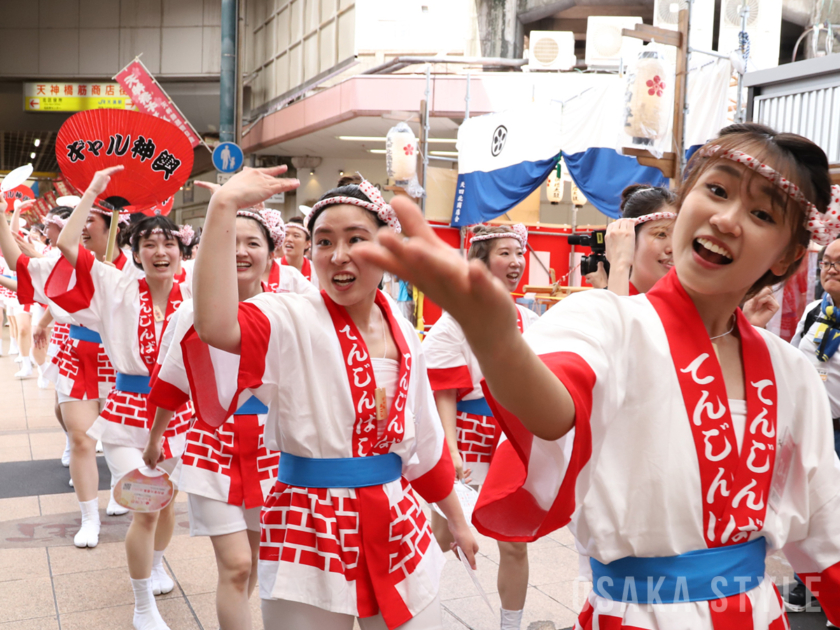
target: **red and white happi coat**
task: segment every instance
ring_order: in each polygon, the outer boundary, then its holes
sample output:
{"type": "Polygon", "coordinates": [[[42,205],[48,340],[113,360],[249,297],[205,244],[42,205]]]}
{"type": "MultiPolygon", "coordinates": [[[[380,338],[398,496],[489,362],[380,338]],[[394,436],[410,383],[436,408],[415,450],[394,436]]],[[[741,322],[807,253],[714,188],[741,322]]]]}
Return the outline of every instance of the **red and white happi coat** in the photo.
{"type": "MultiPolygon", "coordinates": [[[[46,283],[46,297],[68,312],[78,323],[99,333],[106,352],[118,373],[149,377],[156,363],[159,344],[165,325],[183,300],[191,297],[190,284],[174,282],[166,310],[164,322],[155,322],[151,294],[144,278],[132,277],[96,260],[92,254],[80,246],[75,270],[62,256],[46,283]]],[[[148,402],[148,395],[112,389],[108,394],[104,409],[88,432],[89,436],[110,444],[145,448],[156,408],[148,402]]],[[[181,455],[184,434],[188,430],[193,407],[188,403],[177,409],[165,433],[165,455],[169,457],[181,455]]]]}
{"type": "Polygon", "coordinates": [[[295,268],[287,265],[283,262],[279,263],[273,259],[267,283],[265,283],[267,292],[276,293],[283,293],[287,292],[298,293],[304,293],[315,286],[310,281],[310,276],[305,276],[295,268]]]}
{"type": "MultiPolygon", "coordinates": [[[[202,405],[197,405],[192,425],[187,433],[178,482],[179,490],[249,509],[262,506],[276,479],[279,452],[266,449],[263,433],[266,415],[232,415],[219,427],[211,426],[201,418],[202,405]]],[[[170,410],[176,409],[190,399],[191,391],[182,345],[185,338],[192,344],[194,357],[200,352],[215,353],[220,359],[227,353],[208,346],[199,340],[193,326],[194,316],[192,300],[186,300],[175,313],[164,334],[153,379],[150,400],[155,406],[170,410]]],[[[236,365],[237,358],[229,354],[229,362],[216,361],[220,367],[225,364],[236,365]]],[[[237,375],[235,368],[228,374],[229,383],[236,383],[237,375]]],[[[251,394],[243,393],[242,400],[247,399],[251,394]]]]}
{"type": "MultiPolygon", "coordinates": [[[[47,304],[55,322],[48,352],[49,364],[43,374],[56,385],[56,391],[75,399],[87,399],[106,398],[115,385],[116,372],[108,357],[102,344],[69,338],[69,325],[80,325],[70,314],[48,299],[45,293],[45,286],[60,257],[53,256],[33,259],[21,255],[17,261],[18,289],[22,303],[36,303],[47,304]]],[[[121,250],[113,265],[128,277],[138,277],[143,274],[130,262],[121,250]]]]}
{"type": "MultiPolygon", "coordinates": [[[[478,362],[468,344],[460,325],[449,313],[444,313],[424,338],[423,348],[426,359],[430,383],[434,391],[457,389],[457,401],[468,401],[484,398],[481,386],[483,376],[478,362]]],[[[456,418],[458,449],[466,468],[471,468],[474,482],[481,483],[484,479],[499,438],[497,424],[492,417],[459,411],[456,418]]],[[[535,312],[516,304],[520,333],[528,329],[539,317],[535,312]]]]}
{"type": "MultiPolygon", "coordinates": [[[[305,257],[304,256],[301,269],[299,272],[302,276],[316,288],[320,288],[317,273],[309,258],[305,257]]],[[[289,267],[294,268],[288,261],[284,255],[280,260],[280,266],[289,267]]],[[[272,273],[274,273],[274,269],[278,266],[276,261],[275,261],[272,268],[272,273]]]]}
{"type": "Polygon", "coordinates": [[[331,303],[323,293],[311,292],[304,294],[262,294],[239,305],[239,320],[242,332],[241,356],[215,354],[192,356],[192,348],[184,344],[194,401],[203,419],[218,425],[236,405],[230,403],[248,388],[270,408],[264,434],[267,448],[307,458],[346,458],[394,453],[402,459],[402,478],[386,484],[364,488],[303,488],[277,482],[263,507],[259,573],[260,597],[306,603],[330,611],[366,618],[381,612],[389,629],[403,624],[427,606],[437,595],[444,559],[421,508],[419,496],[432,503],[450,495],[455,475],[429,383],[419,337],[391,300],[378,291],[377,304],[384,312],[400,351],[400,373],[395,397],[385,422],[377,423],[373,409],[374,376],[365,343],[344,309],[331,303]],[[231,388],[230,370],[239,376],[231,388]]]}
{"type": "MultiPolygon", "coordinates": [[[[531,541],[568,523],[585,553],[605,564],[627,556],[645,557],[672,556],[700,549],[727,546],[764,536],[769,553],[782,549],[802,579],[819,578],[812,586],[831,620],[840,624],[840,466],[834,453],[828,400],[818,375],[800,352],[769,332],[751,327],[739,311],[738,324],[744,359],[747,415],[745,426],[733,427],[721,370],[699,314],[672,271],[645,295],[618,297],[608,291],[591,291],[568,298],[549,311],[524,335],[528,343],[566,387],[575,402],[575,429],[557,441],[544,441],[529,433],[515,416],[489,400],[507,439],[500,442],[472,520],[480,532],[505,540],[531,541]],[[739,450],[735,430],[743,434],[739,450]]],[[[788,627],[781,600],[771,579],[767,576],[760,586],[727,600],[635,605],[609,601],[591,593],[575,628],[614,628],[715,630],[730,629],[781,630],[788,627]]]]}

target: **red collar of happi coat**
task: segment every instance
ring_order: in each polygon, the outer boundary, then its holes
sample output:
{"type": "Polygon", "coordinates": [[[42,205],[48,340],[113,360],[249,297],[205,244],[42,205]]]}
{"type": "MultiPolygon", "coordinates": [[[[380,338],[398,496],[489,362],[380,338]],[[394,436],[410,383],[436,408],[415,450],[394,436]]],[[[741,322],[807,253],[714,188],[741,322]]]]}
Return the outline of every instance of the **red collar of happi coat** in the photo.
{"type": "Polygon", "coordinates": [[[118,256],[114,259],[113,263],[116,268],[121,271],[127,263],[127,258],[122,250],[119,250],[118,256]]]}
{"type": "Polygon", "coordinates": [[[281,272],[280,267],[276,260],[273,260],[269,275],[268,282],[266,284],[268,288],[266,290],[272,293],[277,293],[280,285],[280,276],[281,272]]]}
{"type": "MultiPolygon", "coordinates": [[[[145,278],[140,278],[138,282],[139,288],[140,312],[138,328],[138,335],[141,359],[151,375],[153,371],[157,360],[159,347],[158,338],[156,334],[152,295],[145,278]]],[[[174,282],[168,298],[163,328],[165,328],[174,313],[183,301],[179,282],[174,282]]]]}
{"type": "Polygon", "coordinates": [[[746,542],[752,532],[761,530],[764,523],[775,457],[777,417],[777,386],[768,348],[761,336],[749,323],[740,310],[736,310],[736,321],[740,338],[746,390],[747,418],[742,448],[739,454],[722,371],[708,334],[693,302],[679,281],[675,269],[671,271],[645,295],[659,316],[665,330],[692,431],[700,470],[704,516],[704,536],[708,548],[746,542]]]}
{"type": "Polygon", "coordinates": [[[387,415],[384,431],[377,424],[375,396],[376,385],[371,359],[363,337],[344,307],[337,304],[322,289],[321,294],[331,317],[342,351],[356,416],[353,431],[353,457],[361,457],[388,453],[392,444],[402,441],[405,427],[405,410],[411,371],[412,357],[408,345],[383,293],[377,290],[374,304],[380,308],[386,319],[400,355],[399,373],[397,391],[387,415]]]}
{"type": "MultiPolygon", "coordinates": [[[[305,255],[302,262],[301,273],[305,278],[306,280],[311,281],[311,262],[305,255]]],[[[281,259],[281,265],[290,265],[285,255],[281,259]]]]}

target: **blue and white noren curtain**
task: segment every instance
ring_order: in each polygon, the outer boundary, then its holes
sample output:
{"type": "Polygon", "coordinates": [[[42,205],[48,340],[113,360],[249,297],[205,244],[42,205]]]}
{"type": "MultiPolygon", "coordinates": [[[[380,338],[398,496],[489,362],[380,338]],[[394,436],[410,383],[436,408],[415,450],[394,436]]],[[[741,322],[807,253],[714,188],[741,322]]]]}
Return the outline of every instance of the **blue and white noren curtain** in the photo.
{"type": "MultiPolygon", "coordinates": [[[[624,79],[614,75],[564,74],[551,77],[536,77],[535,81],[553,80],[552,88],[543,90],[538,101],[502,112],[470,119],[460,127],[458,137],[459,165],[458,187],[451,225],[462,226],[487,221],[499,216],[523,200],[546,179],[561,150],[569,174],[587,198],[600,211],[611,218],[619,218],[621,190],[634,183],[667,187],[668,181],[658,169],[639,165],[634,157],[621,155],[622,129],[626,87],[624,79]],[[506,127],[508,143],[496,157],[492,155],[491,148],[499,127],[506,127]]],[[[729,81],[731,69],[728,59],[701,65],[690,73],[687,96],[689,111],[686,121],[686,151],[687,157],[726,125],[729,81]]]]}
{"type": "Polygon", "coordinates": [[[527,197],[544,182],[560,157],[562,132],[561,123],[562,108],[556,104],[530,103],[521,107],[469,119],[462,124],[458,131],[459,172],[451,226],[467,226],[491,220],[511,209],[527,197]]]}

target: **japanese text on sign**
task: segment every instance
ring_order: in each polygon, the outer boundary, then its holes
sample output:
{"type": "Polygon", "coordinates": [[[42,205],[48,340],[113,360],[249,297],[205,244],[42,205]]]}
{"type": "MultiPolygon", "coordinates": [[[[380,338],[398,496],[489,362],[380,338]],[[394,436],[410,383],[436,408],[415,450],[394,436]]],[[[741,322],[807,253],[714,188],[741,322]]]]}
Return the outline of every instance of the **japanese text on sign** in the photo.
{"type": "MultiPolygon", "coordinates": [[[[117,133],[109,137],[105,156],[123,156],[130,150],[131,157],[143,163],[148,159],[152,159],[155,154],[156,148],[153,139],[138,135],[132,145],[132,138],[130,134],[125,136],[117,133]]],[[[66,145],[67,157],[73,163],[86,160],[86,153],[98,157],[105,146],[103,140],[86,140],[80,139],[66,145]]],[[[169,179],[181,165],[181,160],[178,159],[167,150],[163,148],[154,158],[151,164],[151,170],[158,172],[163,172],[165,181],[169,179]]]]}
{"type": "Polygon", "coordinates": [[[34,83],[24,83],[24,110],[30,112],[82,111],[94,109],[135,109],[135,105],[129,93],[118,83],[82,83],[36,82],[34,83]]]}
{"type": "Polygon", "coordinates": [[[193,148],[200,144],[201,140],[196,132],[140,61],[135,60],[116,75],[115,78],[125,91],[129,94],[139,111],[167,120],[177,126],[187,137],[193,148]]]}

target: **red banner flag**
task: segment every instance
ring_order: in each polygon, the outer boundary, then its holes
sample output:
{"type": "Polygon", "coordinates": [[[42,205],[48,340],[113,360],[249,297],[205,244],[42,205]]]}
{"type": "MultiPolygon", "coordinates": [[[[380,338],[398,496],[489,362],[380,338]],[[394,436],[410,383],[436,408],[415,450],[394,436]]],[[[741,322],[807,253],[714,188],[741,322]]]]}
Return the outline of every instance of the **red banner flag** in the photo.
{"type": "Polygon", "coordinates": [[[134,104],[141,112],[169,121],[180,129],[187,137],[193,149],[203,142],[201,138],[173,102],[163,90],[148,70],[138,59],[136,59],[118,73],[114,78],[131,97],[134,104]]]}

